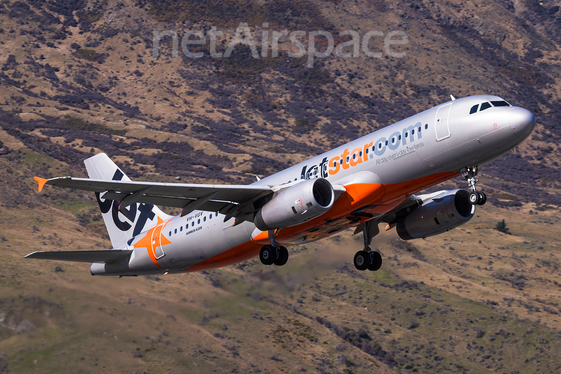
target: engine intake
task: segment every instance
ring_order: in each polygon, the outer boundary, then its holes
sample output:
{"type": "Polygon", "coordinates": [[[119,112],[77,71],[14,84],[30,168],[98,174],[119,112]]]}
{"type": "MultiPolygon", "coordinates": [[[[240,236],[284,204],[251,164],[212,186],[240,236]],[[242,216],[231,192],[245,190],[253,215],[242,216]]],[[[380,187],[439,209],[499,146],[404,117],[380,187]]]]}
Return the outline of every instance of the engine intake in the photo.
{"type": "Polygon", "coordinates": [[[475,206],[470,203],[469,198],[469,192],[465,190],[454,190],[447,191],[425,202],[421,206],[410,213],[397,223],[396,230],[401,239],[406,240],[421,238],[437,235],[457,227],[469,221],[473,216],[475,212],[475,206]]]}
{"type": "Polygon", "coordinates": [[[332,185],[325,179],[319,178],[306,180],[295,185],[281,192],[263,206],[256,214],[254,218],[254,222],[258,229],[263,231],[288,227],[303,223],[319,216],[328,211],[332,206],[335,199],[332,185]]]}

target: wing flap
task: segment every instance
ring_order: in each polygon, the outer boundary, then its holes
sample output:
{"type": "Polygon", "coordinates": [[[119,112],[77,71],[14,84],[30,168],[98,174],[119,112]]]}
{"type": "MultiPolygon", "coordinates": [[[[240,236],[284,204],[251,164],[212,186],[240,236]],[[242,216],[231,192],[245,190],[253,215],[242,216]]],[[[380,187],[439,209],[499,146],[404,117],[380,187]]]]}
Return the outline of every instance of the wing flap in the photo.
{"type": "Polygon", "coordinates": [[[105,263],[114,262],[125,258],[131,254],[132,250],[96,250],[94,251],[36,251],[25,256],[25,258],[40,259],[62,261],[86,262],[89,263],[105,263]]]}

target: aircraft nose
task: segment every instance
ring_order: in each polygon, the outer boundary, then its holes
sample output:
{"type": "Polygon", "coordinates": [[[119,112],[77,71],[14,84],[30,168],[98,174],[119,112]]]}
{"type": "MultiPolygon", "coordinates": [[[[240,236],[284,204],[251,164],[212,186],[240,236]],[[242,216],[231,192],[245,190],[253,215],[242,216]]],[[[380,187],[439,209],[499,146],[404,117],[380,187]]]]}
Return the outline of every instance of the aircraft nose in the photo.
{"type": "Polygon", "coordinates": [[[536,119],[533,113],[523,108],[516,107],[510,112],[509,116],[511,121],[511,127],[513,131],[519,134],[524,138],[530,135],[535,127],[536,123],[536,119]]]}

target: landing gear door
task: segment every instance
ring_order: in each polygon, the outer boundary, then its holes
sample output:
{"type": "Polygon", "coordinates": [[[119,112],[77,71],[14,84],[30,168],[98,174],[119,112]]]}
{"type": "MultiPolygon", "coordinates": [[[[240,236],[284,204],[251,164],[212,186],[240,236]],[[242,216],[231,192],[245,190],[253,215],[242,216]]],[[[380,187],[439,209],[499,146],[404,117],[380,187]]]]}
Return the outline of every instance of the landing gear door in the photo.
{"type": "Polygon", "coordinates": [[[448,104],[440,107],[437,111],[435,121],[436,140],[441,141],[445,139],[450,137],[449,122],[448,124],[449,115],[452,104],[448,104]]]}

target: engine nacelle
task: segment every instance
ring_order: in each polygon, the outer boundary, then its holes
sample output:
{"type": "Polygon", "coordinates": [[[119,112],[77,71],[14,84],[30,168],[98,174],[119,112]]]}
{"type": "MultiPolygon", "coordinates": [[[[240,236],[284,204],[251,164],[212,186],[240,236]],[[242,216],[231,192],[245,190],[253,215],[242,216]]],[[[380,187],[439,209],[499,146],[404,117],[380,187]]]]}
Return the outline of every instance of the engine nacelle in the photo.
{"type": "Polygon", "coordinates": [[[475,212],[475,205],[472,205],[469,200],[469,192],[465,190],[454,190],[450,191],[446,191],[424,202],[421,206],[414,210],[397,223],[396,230],[401,239],[406,240],[429,237],[448,231],[461,225],[469,221],[473,216],[475,212]]]}
{"type": "Polygon", "coordinates": [[[263,206],[257,213],[254,218],[254,222],[258,229],[263,231],[288,227],[303,223],[319,216],[328,211],[332,206],[335,199],[332,185],[326,179],[320,178],[303,181],[281,192],[263,206]]]}

